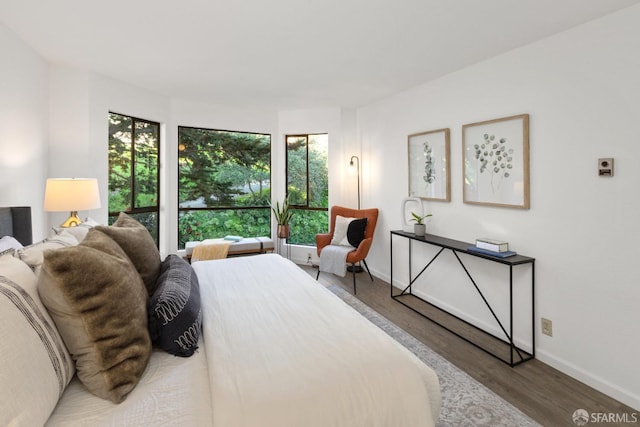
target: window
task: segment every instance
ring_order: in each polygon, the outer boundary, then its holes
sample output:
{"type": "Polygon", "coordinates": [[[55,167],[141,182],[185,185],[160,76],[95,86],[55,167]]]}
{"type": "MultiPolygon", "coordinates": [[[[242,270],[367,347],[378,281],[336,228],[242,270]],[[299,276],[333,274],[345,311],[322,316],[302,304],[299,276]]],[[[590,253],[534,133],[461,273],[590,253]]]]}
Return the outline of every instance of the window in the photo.
{"type": "Polygon", "coordinates": [[[315,234],[328,231],[328,134],[306,134],[302,135],[286,135],[286,171],[287,193],[291,205],[295,212],[292,219],[290,235],[288,243],[303,245],[315,245],[315,234]]]}
{"type": "Polygon", "coordinates": [[[246,237],[270,236],[271,230],[270,192],[271,158],[271,135],[265,134],[186,127],[178,127],[178,183],[179,213],[178,226],[179,249],[184,248],[186,242],[235,235],[246,237]]]}
{"type": "Polygon", "coordinates": [[[155,122],[110,112],[109,119],[109,221],[111,225],[117,218],[120,212],[126,212],[147,227],[158,246],[159,238],[159,194],[160,190],[159,177],[160,124],[155,122]]]}

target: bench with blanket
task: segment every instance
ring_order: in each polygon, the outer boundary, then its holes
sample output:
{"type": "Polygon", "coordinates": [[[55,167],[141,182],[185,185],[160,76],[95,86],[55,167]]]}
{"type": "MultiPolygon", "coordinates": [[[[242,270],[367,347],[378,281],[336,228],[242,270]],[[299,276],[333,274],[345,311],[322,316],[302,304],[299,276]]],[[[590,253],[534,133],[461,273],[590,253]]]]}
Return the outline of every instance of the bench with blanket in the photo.
{"type": "Polygon", "coordinates": [[[240,238],[239,240],[209,239],[193,242],[187,242],[185,246],[185,257],[190,261],[194,255],[194,250],[197,252],[195,258],[202,260],[207,259],[219,259],[229,257],[244,255],[262,254],[273,252],[275,248],[273,240],[268,237],[252,237],[250,238],[240,238]]]}

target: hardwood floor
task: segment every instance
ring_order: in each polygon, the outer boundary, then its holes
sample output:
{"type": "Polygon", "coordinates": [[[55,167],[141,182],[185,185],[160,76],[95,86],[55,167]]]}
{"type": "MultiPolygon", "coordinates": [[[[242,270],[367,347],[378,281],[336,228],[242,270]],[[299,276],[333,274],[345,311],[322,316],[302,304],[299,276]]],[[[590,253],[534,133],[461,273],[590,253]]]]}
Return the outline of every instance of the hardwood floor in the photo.
{"type": "MultiPolygon", "coordinates": [[[[376,278],[371,282],[366,272],[357,275],[357,297],[366,304],[406,331],[529,416],[544,426],[575,426],[572,417],[575,410],[583,409],[590,413],[605,413],[624,414],[640,416],[637,411],[613,399],[537,360],[532,360],[512,368],[392,299],[388,283],[376,278]]],[[[344,278],[321,272],[319,280],[326,285],[336,284],[353,294],[352,278],[350,273],[344,278]]],[[[317,273],[317,269],[307,266],[301,266],[315,278],[317,273]]],[[[611,423],[599,425],[616,425],[611,423]]]]}

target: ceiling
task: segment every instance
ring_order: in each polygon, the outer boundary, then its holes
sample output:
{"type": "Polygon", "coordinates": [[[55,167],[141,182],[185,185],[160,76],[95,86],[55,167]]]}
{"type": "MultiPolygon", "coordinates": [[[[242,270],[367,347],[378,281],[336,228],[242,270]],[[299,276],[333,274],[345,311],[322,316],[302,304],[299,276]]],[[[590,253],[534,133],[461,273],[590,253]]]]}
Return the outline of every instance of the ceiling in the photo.
{"type": "Polygon", "coordinates": [[[167,96],[230,106],[276,109],[287,109],[362,106],[494,56],[640,2],[636,0],[185,0],[113,0],[102,2],[82,0],[0,0],[0,21],[49,61],[90,70],[167,96]]]}

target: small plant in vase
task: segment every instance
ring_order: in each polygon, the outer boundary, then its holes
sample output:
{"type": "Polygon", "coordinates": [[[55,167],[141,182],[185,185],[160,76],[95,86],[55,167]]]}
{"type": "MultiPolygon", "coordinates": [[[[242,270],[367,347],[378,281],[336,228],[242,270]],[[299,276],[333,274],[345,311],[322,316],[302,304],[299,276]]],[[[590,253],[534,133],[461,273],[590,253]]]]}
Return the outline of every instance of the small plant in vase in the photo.
{"type": "Polygon", "coordinates": [[[278,238],[288,238],[290,230],[289,228],[289,224],[294,213],[290,208],[289,203],[289,199],[287,195],[281,207],[278,201],[275,206],[270,204],[272,210],[276,218],[277,224],[278,224],[277,235],[278,238]]]}
{"type": "Polygon", "coordinates": [[[426,224],[424,224],[424,220],[427,218],[432,216],[432,214],[428,214],[421,216],[413,212],[411,212],[412,219],[410,220],[416,222],[416,224],[414,224],[414,234],[417,236],[424,236],[426,233],[426,224]]]}

